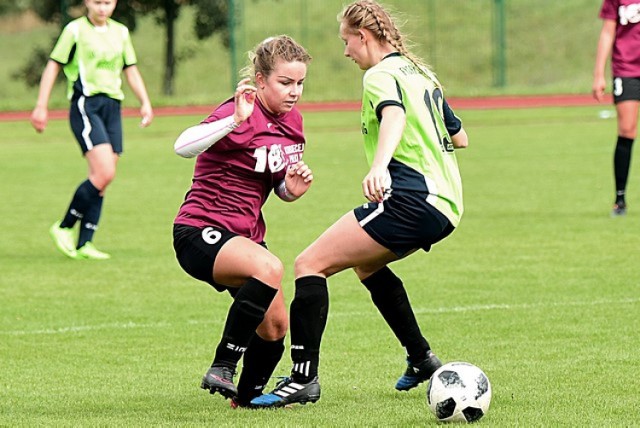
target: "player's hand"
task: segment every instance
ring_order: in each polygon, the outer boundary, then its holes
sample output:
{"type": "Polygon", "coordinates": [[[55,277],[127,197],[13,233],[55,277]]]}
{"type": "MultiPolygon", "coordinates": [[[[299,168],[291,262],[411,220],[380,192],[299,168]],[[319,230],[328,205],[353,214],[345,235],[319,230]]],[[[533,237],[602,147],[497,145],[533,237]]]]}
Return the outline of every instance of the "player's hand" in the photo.
{"type": "Polygon", "coordinates": [[[605,77],[595,77],[594,80],[592,88],[592,93],[594,97],[598,102],[602,102],[604,95],[606,87],[606,82],[604,78],[605,77]]]}
{"type": "Polygon", "coordinates": [[[48,109],[45,107],[36,107],[33,111],[30,119],[31,123],[34,128],[38,133],[42,133],[45,129],[47,125],[48,119],[48,109]]]}
{"type": "Polygon", "coordinates": [[[250,80],[249,78],[244,78],[238,84],[234,96],[235,111],[234,114],[234,120],[237,124],[241,124],[243,122],[252,114],[254,107],[257,90],[256,87],[249,84],[250,80]]]}
{"type": "Polygon", "coordinates": [[[313,181],[313,175],[312,171],[303,161],[299,161],[294,165],[288,167],[285,177],[285,185],[288,193],[297,198],[303,195],[310,187],[313,181]]]}
{"type": "Polygon", "coordinates": [[[152,123],[154,116],[153,110],[151,106],[152,105],[145,104],[146,105],[142,105],[140,110],[140,114],[142,118],[140,123],[140,127],[145,128],[143,127],[147,127],[152,123]]]}
{"type": "Polygon", "coordinates": [[[388,179],[388,173],[386,168],[380,167],[372,167],[363,180],[362,185],[364,195],[370,202],[381,202],[383,201],[388,179]]]}

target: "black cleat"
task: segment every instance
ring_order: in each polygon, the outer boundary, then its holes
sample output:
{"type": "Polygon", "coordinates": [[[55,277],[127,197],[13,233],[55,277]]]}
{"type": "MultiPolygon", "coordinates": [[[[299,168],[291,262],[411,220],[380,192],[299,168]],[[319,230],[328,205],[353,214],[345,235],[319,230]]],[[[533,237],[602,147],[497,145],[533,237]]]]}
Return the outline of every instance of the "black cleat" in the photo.
{"type": "Polygon", "coordinates": [[[611,214],[612,217],[617,217],[626,215],[627,209],[626,203],[623,201],[619,201],[614,204],[611,214]]]}
{"type": "Polygon", "coordinates": [[[235,374],[235,369],[225,366],[212,366],[203,377],[201,384],[201,389],[209,390],[210,394],[214,394],[217,392],[226,398],[231,398],[237,396],[237,388],[233,382],[233,377],[235,374]]]}
{"type": "Polygon", "coordinates": [[[400,391],[407,391],[417,386],[421,383],[430,379],[435,371],[442,366],[442,363],[432,351],[428,351],[427,356],[424,360],[418,363],[408,363],[408,366],[405,372],[398,380],[395,386],[396,389],[400,391]]]}
{"type": "Polygon", "coordinates": [[[279,382],[275,389],[271,393],[262,395],[253,399],[250,403],[254,408],[277,407],[281,407],[295,403],[305,404],[308,402],[314,403],[320,399],[320,385],[317,376],[306,383],[302,383],[296,382],[293,378],[288,377],[279,382]]]}

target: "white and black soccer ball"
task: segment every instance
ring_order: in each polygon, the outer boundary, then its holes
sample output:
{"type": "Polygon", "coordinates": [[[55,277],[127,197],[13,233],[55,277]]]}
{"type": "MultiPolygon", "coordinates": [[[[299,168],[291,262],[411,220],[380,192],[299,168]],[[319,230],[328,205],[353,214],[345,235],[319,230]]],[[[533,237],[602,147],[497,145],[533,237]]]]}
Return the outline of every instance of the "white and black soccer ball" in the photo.
{"type": "Polygon", "coordinates": [[[445,422],[473,422],[479,420],[488,411],[492,395],[491,386],[488,378],[482,370],[474,365],[464,362],[452,362],[444,365],[435,372],[429,381],[427,393],[427,402],[430,409],[439,420],[445,422]]]}

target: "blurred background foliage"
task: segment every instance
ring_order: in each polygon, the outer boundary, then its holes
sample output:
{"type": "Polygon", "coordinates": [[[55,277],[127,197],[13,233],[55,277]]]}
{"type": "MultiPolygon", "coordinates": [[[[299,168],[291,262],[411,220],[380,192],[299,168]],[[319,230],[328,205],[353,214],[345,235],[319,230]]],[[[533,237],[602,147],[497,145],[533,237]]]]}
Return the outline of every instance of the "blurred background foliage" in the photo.
{"type": "MultiPolygon", "coordinates": [[[[309,69],[304,101],[359,100],[362,72],[351,62],[343,57],[343,46],[337,34],[337,15],[345,4],[344,0],[170,0],[120,1],[114,17],[131,28],[141,70],[155,105],[211,104],[219,102],[230,95],[240,69],[247,64],[247,51],[268,36],[287,33],[306,47],[314,58],[309,69]]],[[[478,96],[504,94],[590,93],[594,57],[601,22],[598,18],[600,1],[587,0],[388,0],[383,2],[393,11],[405,34],[412,43],[412,49],[435,69],[450,96],[478,96]]],[[[84,13],[81,0],[0,0],[0,39],[4,60],[0,73],[0,110],[32,109],[37,93],[37,83],[47,57],[65,21],[84,13]]],[[[63,85],[59,85],[51,101],[51,107],[66,107],[63,85]]],[[[135,105],[136,101],[129,92],[126,104],[135,105]]]]}

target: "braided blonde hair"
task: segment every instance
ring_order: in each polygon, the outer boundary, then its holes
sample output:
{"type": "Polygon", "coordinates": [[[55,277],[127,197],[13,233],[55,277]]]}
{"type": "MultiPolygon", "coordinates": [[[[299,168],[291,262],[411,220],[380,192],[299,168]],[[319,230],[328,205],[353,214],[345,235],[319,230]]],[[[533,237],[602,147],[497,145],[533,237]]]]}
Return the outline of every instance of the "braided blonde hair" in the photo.
{"type": "Polygon", "coordinates": [[[360,0],[352,3],[344,8],[337,18],[339,22],[343,23],[349,28],[354,30],[363,29],[368,29],[381,44],[387,42],[392,46],[401,54],[407,58],[423,71],[430,71],[430,67],[421,59],[412,53],[407,46],[408,42],[397,27],[391,14],[380,4],[373,0],[360,0]]]}
{"type": "Polygon", "coordinates": [[[241,75],[244,77],[254,78],[257,73],[260,73],[267,78],[273,71],[278,60],[282,60],[286,62],[301,62],[308,65],[312,58],[304,48],[289,36],[285,35],[270,37],[259,43],[249,55],[250,64],[241,71],[241,75]]]}

